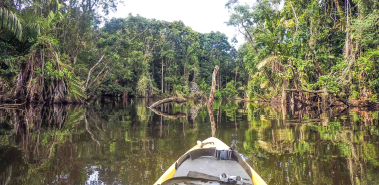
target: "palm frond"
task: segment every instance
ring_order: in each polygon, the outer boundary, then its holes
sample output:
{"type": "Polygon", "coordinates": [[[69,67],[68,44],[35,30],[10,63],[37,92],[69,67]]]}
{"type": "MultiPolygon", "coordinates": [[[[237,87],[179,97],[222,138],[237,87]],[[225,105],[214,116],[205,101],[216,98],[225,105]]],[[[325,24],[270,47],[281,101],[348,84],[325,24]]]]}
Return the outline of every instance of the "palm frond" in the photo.
{"type": "Polygon", "coordinates": [[[269,63],[274,60],[276,61],[277,60],[277,56],[270,55],[264,59],[259,63],[257,64],[256,68],[259,70],[263,67],[269,63]]]}
{"type": "Polygon", "coordinates": [[[82,100],[87,98],[87,96],[84,89],[84,85],[80,80],[75,77],[71,76],[73,77],[67,78],[67,79],[69,86],[68,93],[71,98],[77,100],[82,100]]]}
{"type": "Polygon", "coordinates": [[[66,125],[75,126],[82,120],[83,120],[85,111],[85,109],[79,108],[75,108],[74,110],[70,110],[68,111],[68,115],[66,123],[66,125]]]}
{"type": "Polygon", "coordinates": [[[17,38],[17,39],[21,41],[22,40],[22,36],[23,30],[21,22],[17,15],[12,12],[8,10],[3,7],[1,7],[0,10],[0,30],[3,28],[8,30],[12,32],[17,38]]]}

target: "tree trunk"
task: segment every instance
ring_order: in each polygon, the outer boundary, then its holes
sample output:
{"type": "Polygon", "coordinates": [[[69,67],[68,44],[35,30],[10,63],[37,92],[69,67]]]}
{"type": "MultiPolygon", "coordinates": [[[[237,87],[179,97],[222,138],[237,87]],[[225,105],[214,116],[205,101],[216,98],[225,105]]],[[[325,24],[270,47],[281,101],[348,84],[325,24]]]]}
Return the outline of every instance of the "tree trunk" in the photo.
{"type": "Polygon", "coordinates": [[[216,125],[214,118],[212,104],[213,106],[214,99],[214,95],[216,87],[217,82],[216,79],[217,74],[219,69],[220,68],[216,65],[214,69],[214,71],[212,77],[212,83],[211,90],[207,106],[210,119],[212,131],[212,137],[215,137],[216,125]]]}
{"type": "MultiPolygon", "coordinates": [[[[163,125],[163,117],[161,114],[160,119],[161,117],[160,122],[160,137],[162,137],[163,125]]],[[[161,112],[163,112],[163,106],[161,106],[161,112]]]]}
{"type": "MultiPolygon", "coordinates": [[[[250,42],[253,49],[254,49],[255,53],[258,53],[258,51],[256,47],[254,46],[254,42],[252,37],[250,33],[244,25],[242,21],[241,24],[242,26],[246,32],[247,36],[244,37],[248,37],[247,38],[250,42]]],[[[242,32],[241,33],[244,35],[242,32]]]]}
{"type": "MultiPolygon", "coordinates": [[[[165,93],[168,94],[168,82],[166,80],[165,85],[165,93]]],[[[166,73],[166,75],[167,75],[167,74],[166,73]]]]}
{"type": "Polygon", "coordinates": [[[334,0],[334,2],[337,7],[338,12],[341,17],[342,19],[343,17],[343,13],[341,7],[340,8],[338,0],[334,0]]]}
{"type": "Polygon", "coordinates": [[[161,83],[161,91],[163,95],[164,92],[164,67],[163,69],[164,65],[164,61],[162,57],[161,73],[161,78],[162,76],[161,83]]]}
{"type": "Polygon", "coordinates": [[[187,50],[187,54],[186,55],[184,67],[184,71],[185,83],[187,84],[188,79],[187,75],[187,71],[188,59],[188,48],[187,50]]]}
{"type": "Polygon", "coordinates": [[[214,101],[214,95],[216,87],[217,82],[216,80],[216,76],[219,70],[219,66],[216,65],[214,69],[214,71],[212,77],[212,83],[210,95],[208,101],[208,107],[210,106],[211,108],[214,101]]]}
{"type": "Polygon", "coordinates": [[[296,32],[298,29],[299,25],[299,21],[297,15],[293,6],[291,0],[289,0],[290,5],[294,14],[296,22],[296,32]]]}

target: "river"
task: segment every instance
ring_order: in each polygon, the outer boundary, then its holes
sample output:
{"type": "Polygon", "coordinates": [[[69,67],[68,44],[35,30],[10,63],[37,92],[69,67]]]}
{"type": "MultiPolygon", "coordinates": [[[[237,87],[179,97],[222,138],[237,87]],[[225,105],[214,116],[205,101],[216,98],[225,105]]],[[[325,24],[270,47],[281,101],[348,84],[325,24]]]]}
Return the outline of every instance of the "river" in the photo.
{"type": "MultiPolygon", "coordinates": [[[[166,114],[160,116],[147,108],[154,101],[143,99],[116,100],[102,99],[85,106],[67,106],[57,105],[49,107],[38,105],[28,105],[21,109],[0,109],[0,184],[111,184],[152,185],[176,159],[196,144],[196,140],[204,140],[212,135],[212,127],[205,102],[191,101],[181,104],[166,104],[157,110],[166,114]]],[[[261,177],[269,184],[379,184],[379,123],[378,112],[364,110],[356,108],[352,109],[335,108],[322,111],[316,108],[289,107],[285,110],[267,105],[217,99],[213,105],[213,112],[216,125],[215,135],[242,155],[261,177]]]]}

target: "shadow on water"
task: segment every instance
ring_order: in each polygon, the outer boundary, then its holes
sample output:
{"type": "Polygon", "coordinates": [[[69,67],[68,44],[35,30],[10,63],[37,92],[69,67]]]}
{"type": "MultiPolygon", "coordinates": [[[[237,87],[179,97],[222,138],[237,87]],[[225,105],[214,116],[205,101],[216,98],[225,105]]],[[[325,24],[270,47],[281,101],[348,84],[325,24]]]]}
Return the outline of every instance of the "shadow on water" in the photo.
{"type": "Polygon", "coordinates": [[[324,111],[308,108],[278,107],[234,101],[215,101],[212,108],[214,124],[211,124],[206,102],[192,101],[181,104],[165,104],[154,111],[146,108],[155,101],[143,99],[130,99],[122,101],[106,100],[93,102],[90,106],[56,106],[51,107],[35,106],[28,106],[23,109],[0,109],[0,184],[149,184],[153,184],[173,162],[199,141],[214,135],[239,152],[263,178],[270,184],[377,184],[379,180],[377,173],[379,169],[379,122],[378,113],[356,109],[331,109],[324,111]]]}

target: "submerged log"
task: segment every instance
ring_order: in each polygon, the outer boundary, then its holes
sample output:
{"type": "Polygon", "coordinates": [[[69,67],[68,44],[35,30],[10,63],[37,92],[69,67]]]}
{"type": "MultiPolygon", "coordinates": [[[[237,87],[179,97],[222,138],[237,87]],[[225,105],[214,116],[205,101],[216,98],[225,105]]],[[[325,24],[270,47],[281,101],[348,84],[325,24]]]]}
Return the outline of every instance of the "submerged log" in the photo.
{"type": "Polygon", "coordinates": [[[187,100],[186,98],[182,98],[175,96],[172,97],[163,99],[156,102],[152,104],[149,108],[151,109],[156,107],[160,105],[161,104],[170,102],[181,103],[186,102],[187,100]]]}

